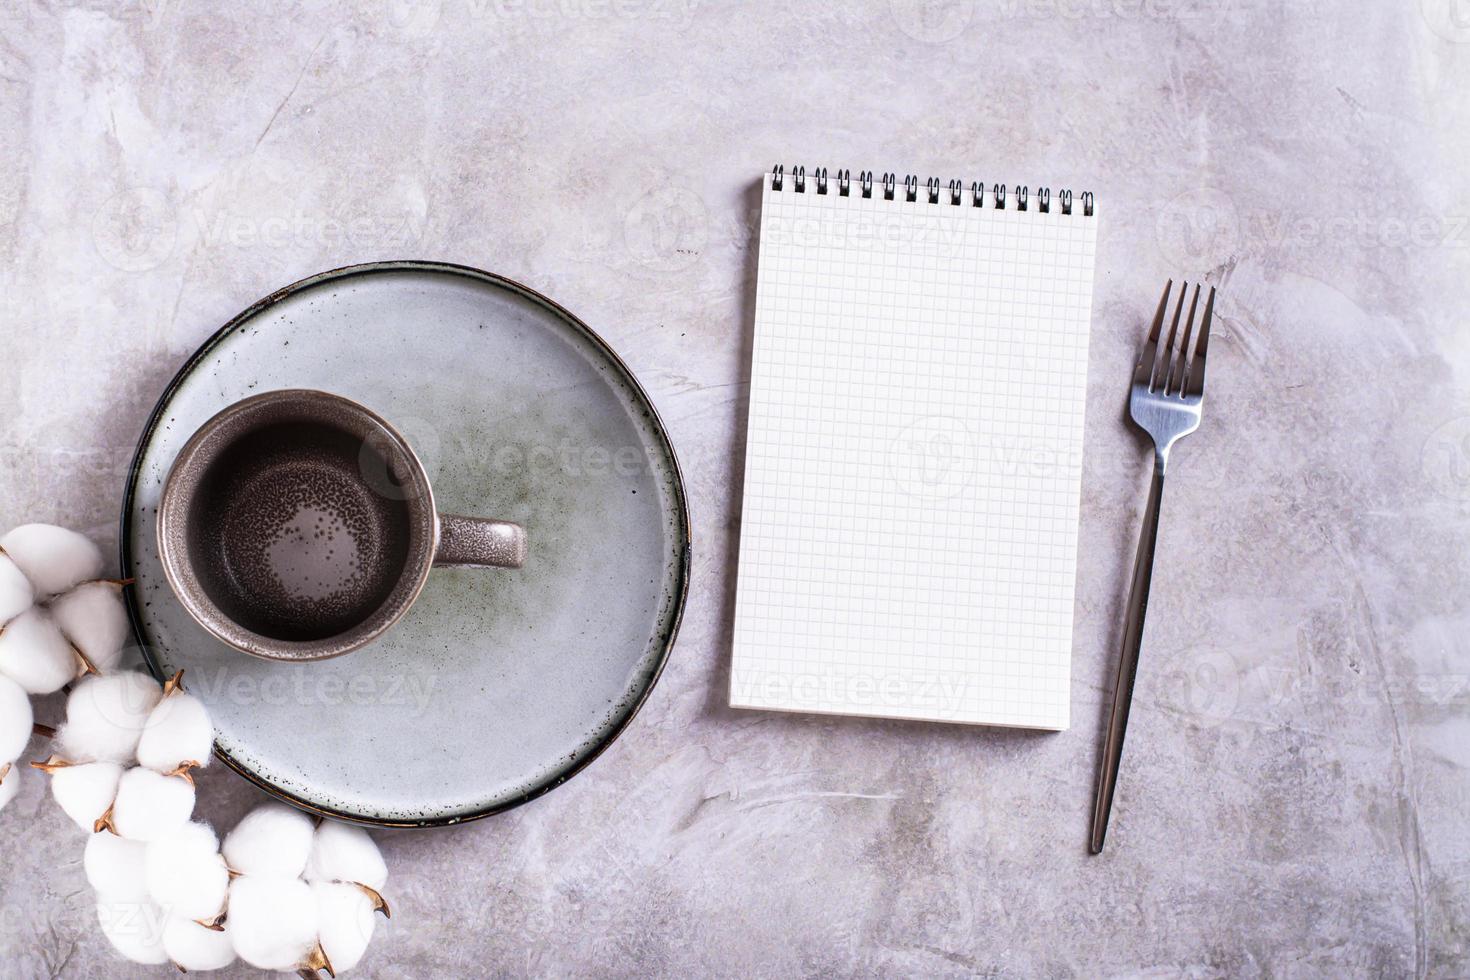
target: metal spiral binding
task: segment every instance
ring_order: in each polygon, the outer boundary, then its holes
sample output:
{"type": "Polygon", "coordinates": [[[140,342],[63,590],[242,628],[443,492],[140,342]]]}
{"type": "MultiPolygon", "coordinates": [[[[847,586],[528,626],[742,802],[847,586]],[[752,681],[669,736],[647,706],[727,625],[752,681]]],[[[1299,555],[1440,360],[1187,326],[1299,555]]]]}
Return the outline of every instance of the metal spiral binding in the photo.
{"type": "MultiPolygon", "coordinates": [[[[872,199],[875,181],[873,171],[864,170],[859,172],[858,183],[861,196],[866,199],[872,199]]],[[[977,208],[985,207],[986,186],[981,180],[970,183],[970,205],[977,208]]],[[[881,179],[884,200],[895,200],[898,178],[896,173],[884,173],[881,179]]],[[[1005,210],[1008,198],[1007,185],[999,183],[992,185],[991,192],[994,209],[1005,210]]],[[[964,195],[962,181],[952,178],[948,183],[948,201],[951,206],[960,206],[964,195]]],[[[1041,186],[1036,192],[1037,212],[1051,214],[1052,190],[1041,186]]],[[[1029,186],[1018,185],[1013,194],[1014,210],[1029,211],[1029,186]]],[[[931,177],[925,180],[928,204],[940,204],[941,178],[931,177]]],[[[851,170],[836,170],[838,194],[844,197],[850,196],[852,181],[851,170]]],[[[796,166],[790,170],[794,192],[805,193],[807,175],[805,166],[796,166]]],[[[918,201],[919,179],[915,174],[903,177],[906,202],[918,201]]],[[[1060,215],[1073,215],[1073,192],[1062,188],[1057,193],[1060,215]]],[[[771,188],[776,191],[783,191],[787,172],[783,165],[778,164],[771,170],[771,188]]],[[[829,178],[826,167],[813,170],[817,194],[828,194],[829,178]]],[[[1080,194],[1082,216],[1091,217],[1095,215],[1095,197],[1090,191],[1080,194]]]]}

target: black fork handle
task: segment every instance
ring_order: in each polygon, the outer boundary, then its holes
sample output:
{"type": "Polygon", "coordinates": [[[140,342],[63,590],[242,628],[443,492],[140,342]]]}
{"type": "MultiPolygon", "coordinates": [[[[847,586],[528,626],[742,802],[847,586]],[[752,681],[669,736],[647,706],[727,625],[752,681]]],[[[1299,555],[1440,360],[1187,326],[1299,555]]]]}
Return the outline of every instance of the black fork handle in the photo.
{"type": "Polygon", "coordinates": [[[1148,502],[1144,514],[1134,569],[1112,708],[1101,759],[1091,831],[1090,850],[1095,855],[1103,850],[1130,710],[1149,595],[1165,470],[1164,459],[1160,456],[1156,461],[1148,502]]]}

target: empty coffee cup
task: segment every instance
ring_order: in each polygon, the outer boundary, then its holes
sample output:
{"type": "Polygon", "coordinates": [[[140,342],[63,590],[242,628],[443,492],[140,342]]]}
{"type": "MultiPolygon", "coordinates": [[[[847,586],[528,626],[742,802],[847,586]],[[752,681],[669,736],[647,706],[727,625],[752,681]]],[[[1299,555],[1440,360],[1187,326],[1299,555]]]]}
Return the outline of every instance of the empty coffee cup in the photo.
{"type": "Polygon", "coordinates": [[[435,565],[519,568],[528,552],[524,528],[506,521],[438,514],[427,474],[404,437],[386,421],[355,401],[322,391],[295,389],[269,392],[233,404],[206,422],[182,448],[166,480],[158,513],[158,543],[166,577],[185,608],[206,630],[235,648],[260,657],[292,661],[320,660],[356,650],[389,629],[411,607],[435,565]]]}

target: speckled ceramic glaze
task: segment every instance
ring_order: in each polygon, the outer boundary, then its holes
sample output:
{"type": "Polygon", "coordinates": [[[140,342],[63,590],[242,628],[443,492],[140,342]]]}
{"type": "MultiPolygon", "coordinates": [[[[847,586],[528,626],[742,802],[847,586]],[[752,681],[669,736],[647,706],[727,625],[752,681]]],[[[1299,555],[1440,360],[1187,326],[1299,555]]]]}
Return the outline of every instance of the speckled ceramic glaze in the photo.
{"type": "MultiPolygon", "coordinates": [[[[617,736],[648,694],[672,646],[688,585],[688,519],[677,463],[657,415],[626,367],[593,332],[548,299],[500,277],[456,266],[403,262],[339,269],[288,287],[241,313],[192,357],[167,390],[140,441],[123,510],[123,564],[137,581],[131,597],[134,624],[158,675],[185,668],[187,687],[207,701],[218,730],[217,753],[236,770],[296,804],[360,822],[409,826],[451,823],[492,813],[542,793],[579,770],[617,736]],[[162,486],[181,447],[202,424],[232,402],[277,388],[317,388],[350,398],[395,424],[422,462],[440,509],[494,516],[523,525],[533,546],[524,568],[510,573],[448,568],[435,571],[396,628],[345,657],[307,663],[274,662],[242,655],[204,630],[178,602],[165,579],[155,536],[162,486]]],[[[454,548],[458,528],[450,523],[440,550],[454,548]]]]}

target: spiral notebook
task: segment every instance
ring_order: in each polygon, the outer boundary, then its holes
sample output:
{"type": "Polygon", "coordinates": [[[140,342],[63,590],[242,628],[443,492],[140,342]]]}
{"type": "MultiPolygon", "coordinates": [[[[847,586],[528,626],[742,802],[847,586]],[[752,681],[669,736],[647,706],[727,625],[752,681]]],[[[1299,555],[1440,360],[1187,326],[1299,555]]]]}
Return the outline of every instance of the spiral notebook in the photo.
{"type": "Polygon", "coordinates": [[[1096,220],[1092,196],[1017,187],[837,172],[776,169],[764,176],[749,420],[730,700],[737,707],[943,721],[1060,730],[1069,724],[1070,657],[1096,220]]]}

